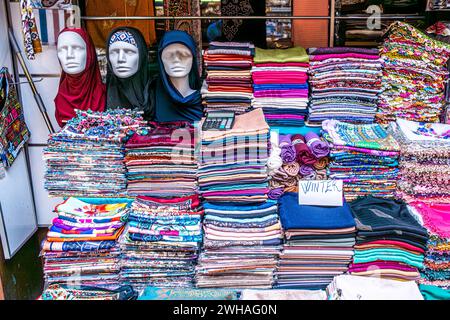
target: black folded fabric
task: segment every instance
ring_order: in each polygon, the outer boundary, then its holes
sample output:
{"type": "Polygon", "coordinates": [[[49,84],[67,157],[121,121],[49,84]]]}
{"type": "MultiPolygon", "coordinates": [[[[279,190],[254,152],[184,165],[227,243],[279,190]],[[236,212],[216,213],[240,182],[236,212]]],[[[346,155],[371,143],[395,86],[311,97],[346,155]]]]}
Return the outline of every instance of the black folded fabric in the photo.
{"type": "Polygon", "coordinates": [[[377,198],[370,196],[365,198],[362,198],[351,203],[350,206],[355,217],[358,231],[358,235],[363,235],[369,232],[395,230],[394,234],[401,235],[400,231],[418,235],[427,236],[427,230],[420,225],[409,212],[406,204],[400,201],[387,199],[377,198]]]}

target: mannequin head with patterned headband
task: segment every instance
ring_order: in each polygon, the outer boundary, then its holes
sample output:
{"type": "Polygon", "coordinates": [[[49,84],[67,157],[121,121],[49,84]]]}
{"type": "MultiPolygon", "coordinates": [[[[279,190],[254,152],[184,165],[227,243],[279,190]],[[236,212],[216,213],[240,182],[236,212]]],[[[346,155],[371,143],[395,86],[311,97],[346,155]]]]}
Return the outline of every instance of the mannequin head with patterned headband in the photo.
{"type": "Polygon", "coordinates": [[[109,53],[109,59],[111,63],[113,73],[118,77],[122,79],[130,78],[137,73],[139,66],[139,51],[137,45],[136,40],[133,35],[129,32],[125,30],[119,30],[111,36],[109,43],[108,49],[109,53]]]}

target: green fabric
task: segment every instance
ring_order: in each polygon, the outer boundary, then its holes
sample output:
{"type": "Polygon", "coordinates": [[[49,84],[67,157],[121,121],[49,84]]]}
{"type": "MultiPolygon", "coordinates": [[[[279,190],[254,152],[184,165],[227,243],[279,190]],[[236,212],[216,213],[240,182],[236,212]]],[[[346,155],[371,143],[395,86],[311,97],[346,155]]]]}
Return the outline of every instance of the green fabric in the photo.
{"type": "Polygon", "coordinates": [[[423,268],[423,256],[418,256],[401,250],[393,249],[371,249],[364,252],[356,251],[354,258],[354,263],[366,263],[375,261],[379,260],[388,261],[393,261],[402,262],[418,268],[423,268]]]}
{"type": "Polygon", "coordinates": [[[239,292],[235,290],[229,289],[208,289],[174,288],[167,288],[147,287],[139,297],[138,300],[238,300],[239,292]]]}
{"type": "Polygon", "coordinates": [[[446,290],[436,286],[419,284],[419,287],[420,291],[423,296],[425,300],[450,300],[450,290],[446,290]]]}
{"type": "Polygon", "coordinates": [[[299,62],[309,62],[309,57],[304,48],[300,47],[294,47],[287,49],[264,49],[256,48],[255,53],[254,62],[255,64],[266,63],[276,63],[299,62]]]}

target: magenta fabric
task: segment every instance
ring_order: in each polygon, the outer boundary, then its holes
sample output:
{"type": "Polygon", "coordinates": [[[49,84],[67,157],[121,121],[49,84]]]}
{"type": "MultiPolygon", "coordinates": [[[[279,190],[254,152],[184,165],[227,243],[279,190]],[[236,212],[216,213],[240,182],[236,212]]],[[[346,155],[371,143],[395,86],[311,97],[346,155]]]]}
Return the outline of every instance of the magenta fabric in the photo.
{"type": "Polygon", "coordinates": [[[421,202],[414,202],[410,204],[423,216],[424,225],[428,230],[437,235],[443,238],[450,238],[450,204],[428,204],[421,202]]]}
{"type": "Polygon", "coordinates": [[[375,60],[379,59],[379,55],[356,54],[358,53],[347,53],[345,54],[332,54],[318,55],[314,55],[310,56],[310,61],[321,61],[329,59],[338,58],[353,58],[368,59],[375,60]]]}

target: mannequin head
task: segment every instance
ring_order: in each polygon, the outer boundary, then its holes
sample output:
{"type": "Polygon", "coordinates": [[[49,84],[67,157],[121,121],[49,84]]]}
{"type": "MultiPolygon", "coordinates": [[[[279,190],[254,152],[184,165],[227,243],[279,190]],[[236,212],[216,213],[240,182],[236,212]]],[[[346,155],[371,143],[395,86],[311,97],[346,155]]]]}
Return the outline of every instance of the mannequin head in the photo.
{"type": "Polygon", "coordinates": [[[190,49],[184,45],[179,43],[173,43],[166,47],[162,52],[161,56],[164,66],[165,71],[170,78],[187,78],[192,68],[193,56],[190,49]]]}
{"type": "Polygon", "coordinates": [[[57,49],[58,58],[60,62],[62,68],[64,72],[71,75],[80,74],[85,70],[87,57],[86,43],[83,39],[78,33],[71,31],[61,32],[58,38],[57,49]]]}
{"type": "Polygon", "coordinates": [[[136,74],[139,68],[139,51],[135,40],[132,34],[126,31],[121,30],[113,34],[109,42],[108,50],[110,63],[112,68],[113,73],[118,77],[122,79],[129,78],[136,74]]]}

